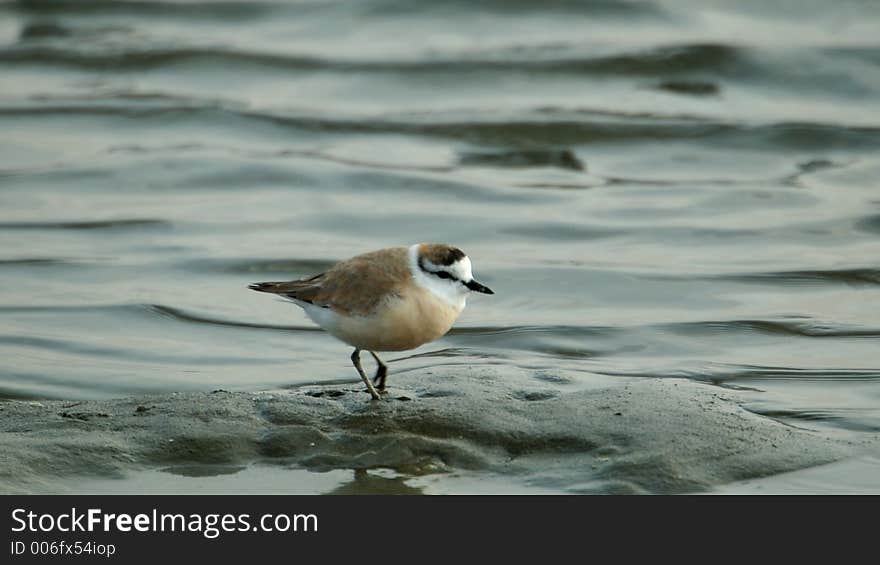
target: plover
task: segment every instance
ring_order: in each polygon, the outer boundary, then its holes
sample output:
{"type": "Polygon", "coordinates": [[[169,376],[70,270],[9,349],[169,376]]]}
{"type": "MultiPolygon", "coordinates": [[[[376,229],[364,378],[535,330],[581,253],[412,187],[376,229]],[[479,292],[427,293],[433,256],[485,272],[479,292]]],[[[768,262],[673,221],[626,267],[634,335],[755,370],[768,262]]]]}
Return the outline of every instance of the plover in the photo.
{"type": "Polygon", "coordinates": [[[325,272],[305,279],[283,282],[265,282],[248,285],[253,290],[280,295],[299,305],[312,320],[333,336],[355,348],[351,360],[374,400],[380,399],[379,391],[385,391],[387,368],[376,352],[409,350],[439,338],[447,332],[464,308],[468,294],[473,291],[493,295],[492,290],[474,280],[470,259],[459,249],[451,245],[422,243],[406,247],[393,247],[366,253],[336,264],[325,272]],[[366,375],[360,363],[361,350],[369,351],[379,366],[372,382],[366,375]]]}

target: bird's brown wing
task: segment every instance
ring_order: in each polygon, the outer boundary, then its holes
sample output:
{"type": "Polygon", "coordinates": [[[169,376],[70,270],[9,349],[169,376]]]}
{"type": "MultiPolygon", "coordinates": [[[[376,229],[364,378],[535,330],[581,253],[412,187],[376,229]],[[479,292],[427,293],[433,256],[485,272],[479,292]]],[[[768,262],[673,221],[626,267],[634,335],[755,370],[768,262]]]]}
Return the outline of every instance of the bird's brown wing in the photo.
{"type": "Polygon", "coordinates": [[[408,267],[406,249],[401,247],[381,250],[361,255],[340,263],[325,272],[307,279],[284,282],[268,282],[255,284],[248,287],[254,290],[282,295],[319,306],[331,308],[339,313],[353,315],[366,315],[373,311],[381,302],[391,296],[399,294],[403,286],[410,283],[411,275],[408,267]]]}

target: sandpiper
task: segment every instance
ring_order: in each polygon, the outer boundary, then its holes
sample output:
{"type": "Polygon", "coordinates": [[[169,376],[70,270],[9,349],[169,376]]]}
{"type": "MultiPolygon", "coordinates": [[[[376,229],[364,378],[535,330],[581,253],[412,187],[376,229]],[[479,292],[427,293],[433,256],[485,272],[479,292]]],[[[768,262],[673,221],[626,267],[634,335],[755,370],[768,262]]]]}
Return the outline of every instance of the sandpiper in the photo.
{"type": "Polygon", "coordinates": [[[422,243],[406,247],[393,247],[366,253],[338,263],[325,272],[305,279],[283,282],[265,282],[249,285],[249,289],[280,295],[298,304],[312,320],[332,335],[355,348],[351,360],[374,400],[381,399],[379,391],[384,392],[387,368],[376,352],[409,350],[439,338],[447,332],[464,308],[470,291],[494,295],[492,290],[473,279],[470,259],[459,249],[448,244],[422,243]],[[379,366],[372,382],[366,375],[360,363],[361,350],[369,351],[379,366]]]}

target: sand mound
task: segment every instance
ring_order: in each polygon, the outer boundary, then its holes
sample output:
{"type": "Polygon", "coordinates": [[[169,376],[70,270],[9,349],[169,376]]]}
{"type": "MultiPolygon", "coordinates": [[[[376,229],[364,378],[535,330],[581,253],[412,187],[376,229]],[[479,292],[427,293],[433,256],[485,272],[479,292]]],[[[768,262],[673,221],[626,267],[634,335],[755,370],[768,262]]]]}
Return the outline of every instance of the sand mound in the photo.
{"type": "Polygon", "coordinates": [[[47,492],[55,481],[72,477],[121,476],[138,469],[276,463],[283,467],[315,470],[391,468],[404,475],[419,476],[465,470],[505,475],[528,484],[565,492],[675,493],[701,491],[725,483],[800,469],[846,457],[853,448],[815,432],[791,427],[742,409],[737,392],[684,380],[621,380],[604,388],[567,391],[564,377],[539,381],[527,375],[480,367],[444,369],[429,375],[393,378],[394,388],[383,402],[374,402],[356,385],[310,386],[294,390],[263,393],[188,393],[93,401],[7,401],[0,404],[0,492],[47,492]]]}

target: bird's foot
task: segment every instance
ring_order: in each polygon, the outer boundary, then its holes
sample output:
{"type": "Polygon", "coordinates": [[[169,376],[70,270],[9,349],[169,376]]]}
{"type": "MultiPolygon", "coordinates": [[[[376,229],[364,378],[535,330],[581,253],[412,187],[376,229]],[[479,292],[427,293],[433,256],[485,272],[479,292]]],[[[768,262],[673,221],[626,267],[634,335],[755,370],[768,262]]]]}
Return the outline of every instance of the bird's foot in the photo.
{"type": "Polygon", "coordinates": [[[382,400],[382,394],[385,394],[385,391],[377,391],[376,388],[370,385],[367,390],[371,396],[373,401],[374,400],[382,400]]]}

